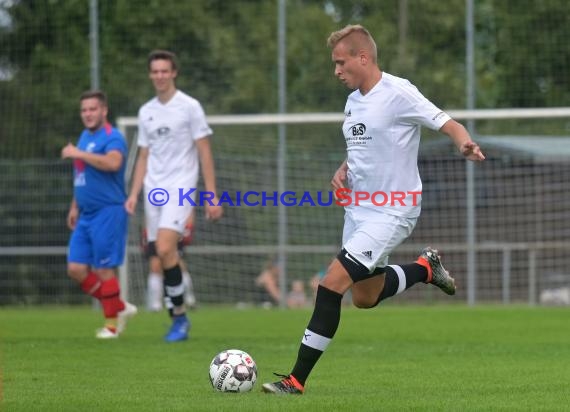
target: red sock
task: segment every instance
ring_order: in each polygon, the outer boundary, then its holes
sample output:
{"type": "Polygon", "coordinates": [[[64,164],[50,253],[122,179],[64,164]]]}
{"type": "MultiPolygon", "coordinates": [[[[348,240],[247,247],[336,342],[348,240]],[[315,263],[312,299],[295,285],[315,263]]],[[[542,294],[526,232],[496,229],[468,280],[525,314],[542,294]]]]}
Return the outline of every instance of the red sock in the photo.
{"type": "Polygon", "coordinates": [[[89,272],[87,276],[84,280],[80,285],[81,289],[87,294],[97,299],[101,300],[101,289],[102,283],[98,276],[93,272],[89,272]]]}
{"type": "Polygon", "coordinates": [[[105,318],[116,318],[118,313],[125,308],[124,302],[120,298],[120,286],[118,281],[116,277],[112,278],[102,282],[101,287],[101,305],[102,305],[105,318]]]}

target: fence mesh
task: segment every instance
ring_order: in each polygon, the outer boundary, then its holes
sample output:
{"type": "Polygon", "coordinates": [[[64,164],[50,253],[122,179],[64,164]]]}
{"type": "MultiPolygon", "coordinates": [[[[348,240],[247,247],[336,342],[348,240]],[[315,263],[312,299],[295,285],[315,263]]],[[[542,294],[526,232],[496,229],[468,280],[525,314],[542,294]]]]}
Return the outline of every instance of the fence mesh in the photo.
{"type": "MultiPolygon", "coordinates": [[[[70,163],[59,160],[59,151],[69,141],[75,141],[82,127],[78,114],[78,96],[91,85],[89,1],[3,0],[0,9],[0,303],[72,303],[88,301],[65,275],[65,251],[69,235],[64,222],[72,192],[70,163]]],[[[146,2],[98,1],[99,62],[101,86],[109,95],[112,123],[120,116],[131,116],[154,94],[146,70],[146,55],[154,48],[175,50],[181,61],[178,87],[201,101],[207,114],[274,113],[277,109],[277,2],[230,1],[146,2]]],[[[476,169],[477,238],[478,258],[477,299],[534,301],[543,290],[569,284],[564,257],[569,230],[567,185],[569,171],[566,139],[552,140],[546,136],[569,136],[569,117],[541,120],[531,117],[498,121],[485,119],[473,122],[477,135],[496,136],[481,142],[489,160],[476,169]],[[525,136],[536,143],[520,147],[525,136]]],[[[291,0],[287,2],[287,110],[293,113],[340,112],[347,93],[333,76],[329,50],[325,46],[327,34],[351,22],[367,26],[379,45],[381,69],[410,80],[442,109],[466,107],[465,0],[385,0],[380,8],[374,1],[343,1],[291,0]]],[[[566,0],[520,1],[474,1],[476,108],[567,107],[570,100],[569,66],[570,12],[566,0]]],[[[253,280],[277,245],[277,207],[227,207],[225,220],[213,226],[205,222],[199,210],[195,242],[185,256],[194,275],[199,299],[206,302],[263,300],[253,280]]],[[[457,274],[460,284],[465,284],[465,165],[448,144],[438,142],[433,133],[425,131],[419,164],[424,181],[423,215],[414,234],[393,257],[393,262],[413,260],[419,247],[429,243],[443,248],[447,265],[457,274]]],[[[221,191],[276,190],[277,129],[275,125],[215,125],[214,151],[221,191]]],[[[287,127],[287,189],[297,191],[327,191],[330,177],[344,156],[338,123],[294,124],[287,127]]],[[[307,279],[328,263],[339,243],[343,216],[340,207],[288,207],[288,279],[307,279]]],[[[143,301],[146,265],[138,247],[141,224],[140,214],[131,220],[129,291],[139,303],[143,301]]],[[[437,295],[419,288],[401,298],[411,300],[439,299],[437,295]]],[[[130,140],[134,130],[126,130],[130,140]]]]}

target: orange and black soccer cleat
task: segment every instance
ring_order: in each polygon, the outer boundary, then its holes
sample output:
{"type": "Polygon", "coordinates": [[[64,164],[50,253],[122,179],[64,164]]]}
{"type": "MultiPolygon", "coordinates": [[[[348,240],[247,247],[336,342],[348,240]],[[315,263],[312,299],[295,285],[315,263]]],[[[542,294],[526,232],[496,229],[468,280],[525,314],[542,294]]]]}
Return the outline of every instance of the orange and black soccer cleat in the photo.
{"type": "Polygon", "coordinates": [[[283,379],[279,381],[272,383],[266,383],[262,385],[262,389],[264,393],[279,394],[285,394],[302,395],[304,391],[304,387],[297,380],[293,375],[284,375],[273,373],[283,379]]]}
{"type": "Polygon", "coordinates": [[[424,261],[429,265],[428,270],[428,277],[426,283],[430,283],[438,287],[445,293],[449,295],[454,295],[456,291],[455,279],[449,275],[448,271],[443,266],[438,251],[430,247],[426,247],[422,251],[417,263],[424,265],[424,261]]]}

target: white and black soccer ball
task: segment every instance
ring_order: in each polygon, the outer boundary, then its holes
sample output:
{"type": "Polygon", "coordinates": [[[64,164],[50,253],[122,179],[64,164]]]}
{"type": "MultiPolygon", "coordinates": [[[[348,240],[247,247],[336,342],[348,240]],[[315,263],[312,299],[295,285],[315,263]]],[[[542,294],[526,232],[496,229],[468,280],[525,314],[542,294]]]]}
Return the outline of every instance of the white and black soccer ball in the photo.
{"type": "Polygon", "coordinates": [[[241,350],[235,349],[230,349],[221,352],[215,356],[210,365],[209,375],[211,384],[215,390],[222,392],[234,392],[238,393],[251,391],[257,379],[257,371],[256,364],[252,357],[247,353],[241,350]]]}

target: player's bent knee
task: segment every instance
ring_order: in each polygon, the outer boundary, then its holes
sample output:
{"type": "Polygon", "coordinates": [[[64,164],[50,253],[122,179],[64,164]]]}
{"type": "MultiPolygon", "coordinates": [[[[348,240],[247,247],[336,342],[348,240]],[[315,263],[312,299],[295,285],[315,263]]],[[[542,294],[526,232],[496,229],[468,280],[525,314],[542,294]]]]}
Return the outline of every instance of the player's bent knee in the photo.
{"type": "Polygon", "coordinates": [[[327,289],[340,294],[344,294],[350,286],[350,282],[343,281],[343,280],[333,276],[324,277],[319,284],[327,289]]]}
{"type": "Polygon", "coordinates": [[[355,306],[359,308],[367,308],[365,309],[376,307],[380,301],[379,297],[385,285],[385,276],[378,276],[384,274],[384,268],[376,268],[373,273],[373,277],[357,283],[353,286],[352,293],[352,299],[355,306]]]}
{"type": "Polygon", "coordinates": [[[156,256],[152,256],[149,260],[149,268],[151,272],[152,273],[162,273],[162,267],[160,259],[156,256]]]}
{"type": "Polygon", "coordinates": [[[319,284],[326,288],[339,294],[343,294],[350,288],[353,283],[351,277],[347,274],[345,269],[341,263],[336,258],[331,264],[323,278],[317,283],[317,289],[319,284]]]}
{"type": "Polygon", "coordinates": [[[105,281],[110,279],[116,276],[116,272],[114,268],[101,268],[96,270],[97,275],[99,276],[101,280],[105,281]]]}
{"type": "Polygon", "coordinates": [[[67,270],[67,275],[71,278],[79,282],[80,282],[87,276],[88,272],[87,268],[86,266],[82,264],[72,263],[68,263],[67,270]]]}
{"type": "Polygon", "coordinates": [[[170,247],[166,244],[157,243],[156,248],[157,255],[162,263],[163,266],[169,267],[177,262],[179,256],[175,247],[170,247]]]}
{"type": "Polygon", "coordinates": [[[352,255],[344,248],[343,248],[337,256],[338,261],[340,262],[347,272],[354,283],[365,280],[375,275],[368,268],[361,263],[352,255]]]}
{"type": "Polygon", "coordinates": [[[369,309],[374,308],[377,304],[377,299],[372,299],[360,297],[355,296],[353,292],[353,297],[352,299],[354,306],[360,309],[369,309]]]}

